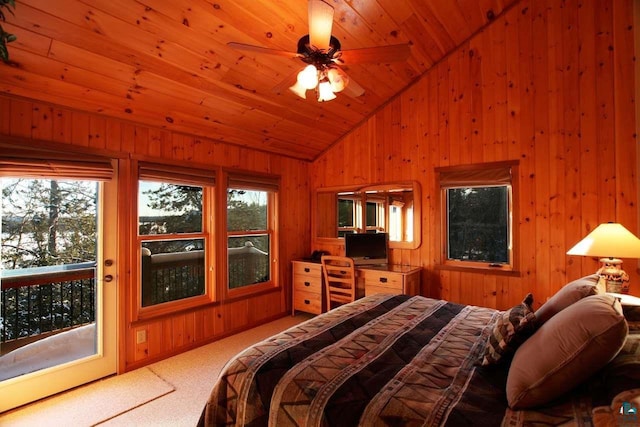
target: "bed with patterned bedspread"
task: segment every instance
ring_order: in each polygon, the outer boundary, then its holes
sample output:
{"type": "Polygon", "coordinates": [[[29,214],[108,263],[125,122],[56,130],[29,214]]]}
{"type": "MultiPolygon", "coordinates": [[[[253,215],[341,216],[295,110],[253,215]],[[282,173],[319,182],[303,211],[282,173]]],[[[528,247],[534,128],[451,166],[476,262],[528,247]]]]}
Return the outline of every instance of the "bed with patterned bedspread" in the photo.
{"type": "Polygon", "coordinates": [[[544,421],[545,425],[559,425],[576,420],[590,420],[592,398],[578,392],[538,411],[513,411],[508,408],[505,392],[508,364],[484,367],[480,364],[492,326],[501,314],[499,310],[458,304],[419,296],[393,295],[372,295],[313,318],[247,349],[228,362],[214,387],[200,420],[201,425],[303,426],[410,425],[447,426],[518,426],[544,421]]]}

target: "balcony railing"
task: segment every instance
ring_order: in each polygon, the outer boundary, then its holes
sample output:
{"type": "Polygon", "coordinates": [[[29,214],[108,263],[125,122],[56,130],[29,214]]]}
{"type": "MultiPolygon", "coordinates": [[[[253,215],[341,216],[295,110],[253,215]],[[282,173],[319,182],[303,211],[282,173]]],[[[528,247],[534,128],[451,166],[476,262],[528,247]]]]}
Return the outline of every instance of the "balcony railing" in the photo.
{"type": "Polygon", "coordinates": [[[228,286],[231,289],[262,282],[269,280],[270,275],[269,268],[269,258],[268,253],[257,248],[248,240],[243,246],[235,248],[228,248],[228,256],[229,260],[228,267],[228,286]]]}
{"type": "Polygon", "coordinates": [[[185,252],[142,255],[142,306],[148,306],[204,294],[205,285],[205,272],[204,251],[200,250],[185,252]]]}
{"type": "MultiPolygon", "coordinates": [[[[1,279],[0,340],[3,345],[3,350],[15,348],[54,333],[95,321],[95,285],[96,269],[95,262],[68,265],[12,270],[3,270],[1,279]]],[[[204,251],[196,250],[182,253],[142,256],[143,280],[143,306],[181,299],[203,294],[205,274],[204,251]]],[[[255,248],[251,244],[240,248],[229,248],[229,288],[235,288],[268,280],[269,276],[268,254],[255,248]]]]}
{"type": "Polygon", "coordinates": [[[2,319],[0,326],[0,340],[3,344],[12,343],[8,348],[18,347],[23,344],[33,341],[32,337],[41,337],[48,334],[86,324],[95,321],[95,261],[77,264],[2,271],[1,284],[1,300],[0,315],[2,319]]]}

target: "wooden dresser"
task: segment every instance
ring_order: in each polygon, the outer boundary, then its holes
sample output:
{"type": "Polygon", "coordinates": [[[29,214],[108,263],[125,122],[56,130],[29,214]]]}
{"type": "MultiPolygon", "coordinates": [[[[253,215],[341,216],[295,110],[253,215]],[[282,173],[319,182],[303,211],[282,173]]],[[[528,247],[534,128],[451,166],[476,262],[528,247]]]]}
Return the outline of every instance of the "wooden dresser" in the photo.
{"type": "Polygon", "coordinates": [[[314,314],[319,314],[323,312],[323,282],[322,267],[320,263],[316,262],[300,260],[292,261],[293,269],[292,277],[293,279],[293,302],[292,315],[297,310],[314,314]]]}
{"type": "MultiPolygon", "coordinates": [[[[356,266],[357,286],[360,295],[370,295],[380,293],[418,295],[420,293],[421,267],[401,265],[382,265],[378,266],[356,266]]],[[[320,263],[304,260],[293,260],[292,264],[293,272],[293,301],[292,314],[295,314],[296,310],[314,314],[321,314],[325,309],[322,268],[320,263]]]]}

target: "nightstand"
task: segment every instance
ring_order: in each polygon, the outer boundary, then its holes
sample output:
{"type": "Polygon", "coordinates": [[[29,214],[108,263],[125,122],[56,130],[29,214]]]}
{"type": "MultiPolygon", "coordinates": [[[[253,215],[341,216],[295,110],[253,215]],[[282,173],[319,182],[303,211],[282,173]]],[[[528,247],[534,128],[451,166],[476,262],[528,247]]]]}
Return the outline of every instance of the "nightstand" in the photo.
{"type": "Polygon", "coordinates": [[[620,300],[622,308],[623,314],[627,322],[629,329],[629,333],[633,333],[636,334],[640,333],[640,298],[632,295],[615,293],[607,293],[620,300]]]}
{"type": "Polygon", "coordinates": [[[640,298],[632,295],[616,293],[608,292],[607,294],[613,296],[619,300],[620,300],[621,305],[626,306],[640,306],[640,298]]]}

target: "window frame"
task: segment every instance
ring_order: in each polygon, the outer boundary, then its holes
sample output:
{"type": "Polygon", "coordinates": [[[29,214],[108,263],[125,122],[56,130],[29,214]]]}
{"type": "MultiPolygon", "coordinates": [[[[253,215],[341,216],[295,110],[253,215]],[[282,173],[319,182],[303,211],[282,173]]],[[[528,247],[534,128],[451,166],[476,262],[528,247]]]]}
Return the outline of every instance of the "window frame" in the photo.
{"type": "Polygon", "coordinates": [[[234,170],[223,170],[223,178],[226,185],[219,192],[219,221],[218,228],[220,235],[225,237],[220,239],[218,248],[221,261],[219,265],[219,273],[218,278],[220,285],[218,289],[225,300],[244,297],[261,293],[280,289],[279,235],[278,222],[280,182],[279,176],[234,170]],[[269,265],[270,277],[268,281],[252,284],[230,289],[228,276],[229,266],[228,241],[230,237],[246,236],[251,234],[260,235],[267,235],[269,240],[269,265]],[[237,189],[253,191],[267,191],[267,230],[239,230],[228,231],[228,216],[227,195],[229,189],[237,189]]]}
{"type": "Polygon", "coordinates": [[[336,200],[336,218],[338,219],[338,223],[336,226],[338,233],[338,237],[342,237],[348,233],[358,233],[362,228],[362,204],[361,195],[358,193],[347,192],[349,193],[338,193],[336,200]],[[343,200],[352,202],[352,210],[351,214],[353,226],[339,226],[340,214],[339,212],[340,208],[340,201],[343,200]]]}
{"type": "Polygon", "coordinates": [[[133,255],[132,270],[135,286],[132,293],[134,312],[132,316],[133,320],[146,320],[178,311],[206,305],[215,301],[217,296],[216,287],[217,278],[216,273],[215,220],[212,214],[215,205],[216,179],[216,171],[194,167],[186,168],[169,163],[149,162],[133,159],[132,164],[132,192],[131,221],[132,245],[131,254],[133,255]],[[203,238],[205,254],[204,260],[205,282],[203,294],[146,306],[142,306],[142,242],[147,241],[176,240],[191,240],[203,238]],[[140,181],[149,181],[183,185],[201,186],[203,190],[202,201],[202,230],[198,232],[163,234],[151,234],[143,235],[139,234],[139,201],[140,181]]]}
{"type": "Polygon", "coordinates": [[[385,197],[376,196],[372,196],[365,193],[363,204],[363,208],[364,210],[362,226],[363,232],[368,233],[384,232],[389,233],[389,223],[387,211],[389,207],[385,197]],[[372,204],[375,216],[375,224],[368,224],[368,209],[372,204]]]}
{"type": "Polygon", "coordinates": [[[463,271],[475,271],[501,275],[519,275],[518,269],[519,261],[517,216],[518,174],[518,161],[506,161],[489,163],[436,168],[437,186],[440,216],[439,227],[439,258],[435,268],[463,271]],[[477,187],[495,187],[508,185],[507,207],[508,219],[507,255],[508,263],[495,263],[484,261],[469,261],[452,259],[448,259],[448,209],[447,190],[455,188],[477,187]]]}

